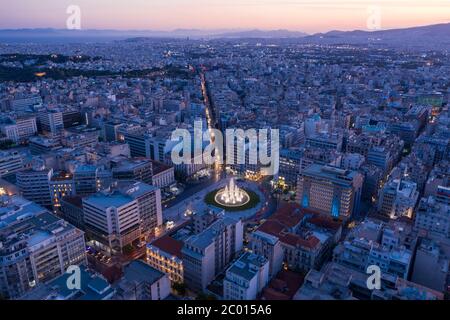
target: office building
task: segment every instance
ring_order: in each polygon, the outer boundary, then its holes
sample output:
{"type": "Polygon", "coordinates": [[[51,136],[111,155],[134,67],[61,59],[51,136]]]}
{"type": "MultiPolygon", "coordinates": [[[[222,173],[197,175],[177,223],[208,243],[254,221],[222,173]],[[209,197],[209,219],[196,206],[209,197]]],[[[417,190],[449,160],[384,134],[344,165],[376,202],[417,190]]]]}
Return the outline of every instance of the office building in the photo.
{"type": "Polygon", "coordinates": [[[53,175],[53,169],[48,169],[43,166],[39,165],[27,170],[21,171],[16,174],[16,184],[18,187],[22,196],[27,199],[45,207],[52,207],[52,198],[50,194],[49,184],[51,179],[53,175]]]}
{"type": "Polygon", "coordinates": [[[121,181],[117,183],[117,185],[112,187],[112,189],[117,188],[121,194],[129,196],[137,202],[140,220],[140,225],[142,236],[153,236],[155,233],[157,228],[161,227],[163,223],[161,199],[161,193],[160,189],[142,182],[130,181],[121,181]]]}
{"type": "Polygon", "coordinates": [[[314,164],[303,170],[299,178],[297,193],[297,199],[303,208],[308,208],[333,217],[346,220],[355,214],[359,213],[362,188],[364,180],[362,174],[355,171],[345,170],[330,166],[314,164]]]}
{"type": "Polygon", "coordinates": [[[61,207],[61,202],[62,198],[66,197],[70,197],[75,195],[75,185],[72,174],[64,172],[60,172],[53,174],[49,182],[49,187],[52,203],[53,209],[55,210],[61,207]]]}
{"type": "Polygon", "coordinates": [[[75,186],[76,195],[83,196],[87,196],[109,187],[112,181],[112,176],[111,172],[100,167],[93,165],[80,165],[75,168],[73,173],[73,177],[75,186]]]}
{"type": "Polygon", "coordinates": [[[63,115],[63,113],[58,111],[45,111],[43,112],[39,112],[38,114],[38,118],[40,126],[41,131],[43,132],[50,133],[54,135],[57,135],[61,133],[64,128],[63,115]]]}
{"type": "Polygon", "coordinates": [[[86,229],[86,233],[96,246],[110,254],[121,253],[123,247],[141,238],[141,231],[139,209],[138,201],[129,195],[123,194],[118,191],[99,193],[83,198],[84,221],[86,229]]]}
{"type": "Polygon", "coordinates": [[[84,219],[84,214],[82,201],[82,197],[76,196],[67,196],[60,199],[60,204],[58,215],[60,216],[65,220],[81,230],[85,230],[84,219]]]}
{"type": "Polygon", "coordinates": [[[152,184],[152,180],[153,172],[152,163],[150,160],[142,159],[134,159],[128,160],[122,160],[112,164],[112,174],[114,179],[123,180],[134,180],[141,181],[148,184],[152,184]]]}

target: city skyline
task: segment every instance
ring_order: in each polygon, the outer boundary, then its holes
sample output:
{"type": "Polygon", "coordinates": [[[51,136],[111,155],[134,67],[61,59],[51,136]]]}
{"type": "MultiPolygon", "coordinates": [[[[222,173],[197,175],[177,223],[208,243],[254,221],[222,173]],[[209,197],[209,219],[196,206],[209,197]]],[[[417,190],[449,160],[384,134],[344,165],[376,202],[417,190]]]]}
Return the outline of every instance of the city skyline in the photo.
{"type": "Polygon", "coordinates": [[[379,14],[377,29],[393,29],[450,22],[450,7],[447,1],[438,0],[428,1],[406,1],[402,0],[377,2],[346,0],[307,1],[303,0],[282,1],[268,0],[264,1],[242,0],[223,1],[219,0],[210,1],[198,0],[189,1],[175,0],[164,1],[158,0],[148,3],[138,0],[132,0],[125,5],[119,2],[112,3],[102,0],[93,3],[83,0],[76,1],[64,0],[55,4],[48,0],[41,1],[37,4],[26,0],[19,0],[2,9],[0,29],[45,28],[65,28],[68,15],[66,11],[69,6],[76,5],[81,9],[81,29],[147,30],[166,31],[181,29],[220,30],[228,29],[237,30],[260,29],[264,30],[281,29],[306,32],[310,34],[335,30],[370,30],[369,21],[374,15],[379,14]]]}
{"type": "Polygon", "coordinates": [[[87,0],[18,0],[8,5],[4,0],[0,14],[0,300],[111,300],[114,306],[122,300],[173,301],[158,313],[209,319],[215,317],[273,316],[281,309],[275,301],[327,300],[392,300],[450,300],[450,0],[316,0],[133,0],[125,1],[87,0]]]}

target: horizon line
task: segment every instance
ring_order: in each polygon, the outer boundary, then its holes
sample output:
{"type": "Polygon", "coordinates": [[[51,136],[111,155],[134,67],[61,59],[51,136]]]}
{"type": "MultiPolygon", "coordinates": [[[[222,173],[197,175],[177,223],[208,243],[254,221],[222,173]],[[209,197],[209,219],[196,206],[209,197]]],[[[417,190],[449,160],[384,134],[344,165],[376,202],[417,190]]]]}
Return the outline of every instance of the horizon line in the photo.
{"type": "Polygon", "coordinates": [[[238,32],[247,31],[284,31],[302,33],[309,35],[319,34],[336,31],[348,32],[357,31],[372,32],[407,29],[443,25],[450,25],[450,21],[448,22],[444,22],[421,25],[414,25],[402,27],[394,27],[390,28],[373,30],[365,29],[353,29],[349,30],[329,29],[326,31],[310,33],[297,29],[277,28],[260,28],[256,27],[248,28],[184,28],[162,29],[116,29],[112,28],[98,29],[94,28],[78,29],[73,29],[49,27],[25,28],[1,28],[0,31],[14,31],[37,30],[44,30],[67,31],[71,32],[94,31],[104,31],[127,32],[168,32],[166,33],[181,31],[201,31],[205,32],[220,31],[234,31],[238,32]]]}

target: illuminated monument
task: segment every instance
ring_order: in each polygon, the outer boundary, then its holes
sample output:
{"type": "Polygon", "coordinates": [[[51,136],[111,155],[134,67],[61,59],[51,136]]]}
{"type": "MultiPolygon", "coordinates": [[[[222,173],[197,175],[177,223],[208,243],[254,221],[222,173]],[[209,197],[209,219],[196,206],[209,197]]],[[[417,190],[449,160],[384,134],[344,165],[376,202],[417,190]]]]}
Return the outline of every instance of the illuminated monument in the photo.
{"type": "Polygon", "coordinates": [[[246,191],[238,187],[235,183],[233,177],[227,186],[216,193],[214,200],[219,204],[226,207],[238,207],[242,206],[246,204],[250,201],[250,197],[246,191]]]}

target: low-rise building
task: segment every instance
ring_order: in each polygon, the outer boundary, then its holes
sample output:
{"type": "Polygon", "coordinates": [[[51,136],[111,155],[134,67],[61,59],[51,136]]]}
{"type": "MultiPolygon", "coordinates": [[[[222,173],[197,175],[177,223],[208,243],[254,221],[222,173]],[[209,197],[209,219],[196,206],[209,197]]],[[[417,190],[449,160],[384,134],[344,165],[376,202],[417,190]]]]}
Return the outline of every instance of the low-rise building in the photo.
{"type": "Polygon", "coordinates": [[[269,276],[269,263],[267,259],[262,256],[247,252],[246,252],[233,263],[226,271],[225,278],[223,283],[224,293],[224,300],[255,300],[264,287],[268,284],[269,276]]]}
{"type": "Polygon", "coordinates": [[[72,273],[65,273],[51,281],[47,283],[43,283],[24,295],[20,297],[20,300],[90,300],[94,301],[103,300],[109,300],[113,298],[115,291],[108,282],[107,280],[100,275],[88,269],[84,266],[80,266],[80,289],[75,288],[73,289],[68,288],[67,283],[72,273]]]}
{"type": "Polygon", "coordinates": [[[114,287],[116,291],[114,298],[116,300],[164,300],[170,293],[170,281],[167,275],[155,269],[141,260],[135,260],[125,267],[122,278],[119,281],[114,287]]]}
{"type": "Polygon", "coordinates": [[[167,274],[172,283],[183,283],[184,281],[183,263],[181,251],[183,246],[183,242],[175,239],[167,235],[166,235],[158,239],[147,245],[147,249],[146,262],[156,269],[167,274]]]}

